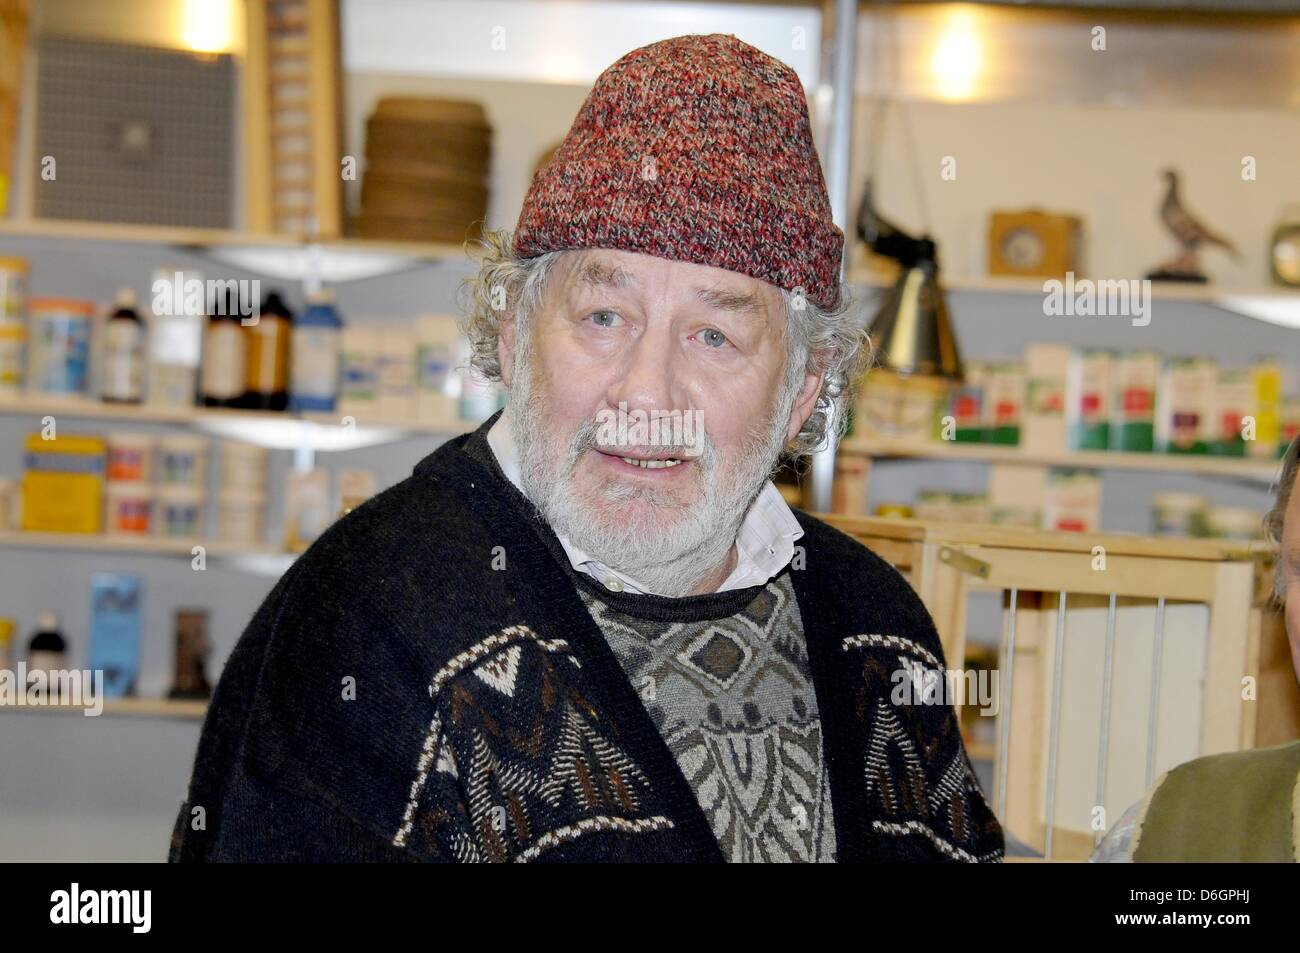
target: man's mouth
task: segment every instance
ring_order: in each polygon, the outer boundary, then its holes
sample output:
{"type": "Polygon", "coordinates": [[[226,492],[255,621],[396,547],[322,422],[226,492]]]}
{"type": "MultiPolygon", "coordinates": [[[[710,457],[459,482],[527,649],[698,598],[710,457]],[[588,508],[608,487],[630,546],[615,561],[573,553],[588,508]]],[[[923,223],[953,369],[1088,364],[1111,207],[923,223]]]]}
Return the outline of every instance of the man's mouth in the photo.
{"type": "Polygon", "coordinates": [[[645,455],[630,455],[620,454],[614,448],[607,449],[595,448],[608,462],[613,463],[620,469],[625,469],[628,473],[633,469],[640,471],[663,471],[677,469],[684,463],[690,462],[689,458],[682,456],[658,455],[649,454],[645,455]]]}
{"type": "Polygon", "coordinates": [[[642,459],[622,456],[618,458],[626,463],[648,469],[658,469],[678,466],[683,460],[671,458],[659,459],[642,459]]]}

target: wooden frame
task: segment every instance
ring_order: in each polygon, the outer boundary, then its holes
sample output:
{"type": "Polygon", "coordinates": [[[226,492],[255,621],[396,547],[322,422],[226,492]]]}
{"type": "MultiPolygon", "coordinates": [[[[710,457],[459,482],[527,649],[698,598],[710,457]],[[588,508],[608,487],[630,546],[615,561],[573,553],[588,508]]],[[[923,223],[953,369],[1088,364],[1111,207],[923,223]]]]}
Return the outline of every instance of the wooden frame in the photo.
{"type": "MultiPolygon", "coordinates": [[[[822,518],[855,538],[895,566],[914,587],[933,616],[949,665],[965,667],[966,595],[980,589],[1003,592],[1004,650],[1011,620],[1011,592],[1016,597],[1013,663],[1001,665],[1014,684],[1014,706],[1005,726],[999,714],[998,737],[1006,736],[1006,751],[1000,753],[993,794],[1007,828],[1037,847],[1047,848],[1046,781],[1049,752],[1059,594],[1124,597],[1206,605],[1209,614],[1199,737],[1199,755],[1238,750],[1283,741],[1278,724],[1294,726],[1289,737],[1300,736],[1300,696],[1287,652],[1277,650],[1279,615],[1268,599],[1272,555],[1264,547],[1226,541],[1173,539],[1101,534],[1070,534],[977,525],[823,514],[822,518]],[[1257,696],[1243,698],[1243,678],[1255,679],[1257,696]]],[[[1084,859],[1093,847],[1090,834],[1053,825],[1050,855],[1059,859],[1084,859]]]]}
{"type": "Polygon", "coordinates": [[[290,233],[311,238],[337,238],[342,235],[342,204],[340,103],[337,0],[298,0],[288,4],[271,0],[246,0],[247,41],[243,70],[243,111],[245,136],[246,220],[249,231],[290,233]],[[277,95],[276,56],[300,63],[300,68],[286,82],[306,87],[304,96],[277,95]],[[307,159],[293,162],[276,149],[288,135],[304,135],[310,140],[307,159]],[[303,30],[303,37],[291,43],[274,38],[281,25],[303,30]],[[301,206],[286,196],[305,189],[310,198],[301,206]],[[314,227],[285,229],[285,221],[314,221],[314,227]],[[277,117],[277,113],[302,114],[302,122],[277,117]],[[276,177],[287,169],[299,173],[291,178],[276,177]]]}

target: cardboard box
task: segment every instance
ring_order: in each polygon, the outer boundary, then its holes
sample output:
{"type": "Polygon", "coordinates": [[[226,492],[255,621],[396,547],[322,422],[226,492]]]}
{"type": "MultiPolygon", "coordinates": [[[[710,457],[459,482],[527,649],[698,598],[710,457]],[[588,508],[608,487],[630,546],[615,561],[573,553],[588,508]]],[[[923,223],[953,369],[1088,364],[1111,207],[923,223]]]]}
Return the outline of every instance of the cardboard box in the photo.
{"type": "Polygon", "coordinates": [[[456,369],[461,337],[455,318],[448,315],[425,315],[417,320],[416,414],[421,421],[430,422],[446,421],[452,426],[458,419],[458,400],[460,396],[460,379],[456,369]]]}
{"type": "Polygon", "coordinates": [[[1281,441],[1283,392],[1283,367],[1277,359],[1267,358],[1252,362],[1250,373],[1253,396],[1253,415],[1255,419],[1255,440],[1246,442],[1245,453],[1252,457],[1269,458],[1273,457],[1272,448],[1281,441]]]}
{"type": "Polygon", "coordinates": [[[1065,410],[1066,406],[1066,388],[1072,350],[1066,345],[1043,343],[1034,343],[1025,348],[1026,395],[1023,416],[1021,445],[1031,452],[1058,453],[1068,448],[1065,410]]]}
{"type": "Polygon", "coordinates": [[[1115,360],[1114,373],[1113,401],[1111,411],[1110,446],[1113,450],[1132,452],[1154,452],[1155,410],[1162,359],[1156,352],[1121,353],[1115,360]]]}
{"type": "MultiPolygon", "coordinates": [[[[947,414],[954,419],[955,427],[953,438],[956,442],[971,443],[985,442],[985,410],[986,393],[991,373],[991,363],[983,361],[969,360],[964,362],[964,381],[952,387],[949,393],[947,414]]],[[[943,437],[942,423],[939,437],[943,437]]]]}
{"type": "Polygon", "coordinates": [[[1053,469],[1049,475],[1044,503],[1043,528],[1048,531],[1085,532],[1096,532],[1100,523],[1101,497],[1101,477],[1096,472],[1079,470],[1053,469]]]}
{"type": "Polygon", "coordinates": [[[341,378],[338,411],[342,415],[353,415],[361,423],[375,419],[379,413],[379,379],[382,342],[381,333],[374,329],[348,325],[343,329],[340,341],[341,378]]]}
{"type": "Polygon", "coordinates": [[[103,502],[105,486],[106,444],[102,438],[65,435],[47,441],[39,433],[26,437],[24,458],[22,530],[31,532],[101,533],[103,529],[103,502]]]}
{"type": "Polygon", "coordinates": [[[416,411],[416,390],[417,350],[416,335],[406,328],[388,328],[380,332],[380,340],[378,366],[378,414],[385,420],[403,421],[414,420],[416,411]]]}
{"type": "Polygon", "coordinates": [[[1067,376],[1066,399],[1066,421],[1070,450],[1107,450],[1110,444],[1110,409],[1112,401],[1112,374],[1113,356],[1111,352],[1098,349],[1078,349],[1071,352],[1067,376]]]}
{"type": "MultiPolygon", "coordinates": [[[[1247,370],[1220,368],[1218,374],[1213,399],[1213,408],[1210,421],[1212,429],[1209,449],[1213,455],[1244,457],[1248,441],[1243,436],[1247,417],[1256,417],[1255,392],[1253,375],[1247,370]]],[[[1265,438],[1270,446],[1276,443],[1276,424],[1272,424],[1275,436],[1265,438]]]]}
{"type": "Polygon", "coordinates": [[[93,573],[91,579],[91,611],[88,667],[93,670],[103,670],[104,697],[117,698],[135,694],[135,684],[139,669],[140,641],[143,622],[141,578],[130,574],[93,573]]]}
{"type": "Polygon", "coordinates": [[[1218,369],[1214,361],[1204,358],[1169,358],[1164,361],[1157,393],[1156,448],[1159,452],[1176,453],[1207,454],[1213,430],[1210,425],[1214,391],[1217,385],[1218,369]]]}
{"type": "Polygon", "coordinates": [[[1025,397],[1025,372],[1023,363],[1004,361],[993,363],[987,379],[983,409],[985,438],[988,443],[1003,445],[1018,445],[1021,439],[1021,427],[1025,397]]]}

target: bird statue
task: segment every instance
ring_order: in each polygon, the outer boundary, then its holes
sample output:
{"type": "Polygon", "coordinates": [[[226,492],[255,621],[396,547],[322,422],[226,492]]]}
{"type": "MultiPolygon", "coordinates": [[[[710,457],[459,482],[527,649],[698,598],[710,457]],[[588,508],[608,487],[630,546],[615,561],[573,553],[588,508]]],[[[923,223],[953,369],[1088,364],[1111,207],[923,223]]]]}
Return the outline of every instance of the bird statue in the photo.
{"type": "Polygon", "coordinates": [[[1174,259],[1158,267],[1146,277],[1155,280],[1181,281],[1203,283],[1208,280],[1200,268],[1199,251],[1202,245],[1216,245],[1228,251],[1236,261],[1242,260],[1239,251],[1232,242],[1207,228],[1187,210],[1182,201],[1179,173],[1173,169],[1164,169],[1161,174],[1166,183],[1166,191],[1160,206],[1160,218],[1182,248],[1182,252],[1174,259]]]}

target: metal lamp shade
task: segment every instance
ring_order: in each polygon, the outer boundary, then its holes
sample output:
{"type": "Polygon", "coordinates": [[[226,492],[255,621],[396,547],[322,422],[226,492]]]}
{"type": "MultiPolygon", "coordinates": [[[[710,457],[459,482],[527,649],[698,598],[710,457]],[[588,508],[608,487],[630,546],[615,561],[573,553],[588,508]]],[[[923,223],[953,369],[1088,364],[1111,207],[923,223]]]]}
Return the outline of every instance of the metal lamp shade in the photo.
{"type": "Polygon", "coordinates": [[[960,381],[963,376],[962,366],[944,295],[938,284],[933,262],[923,261],[905,270],[885,297],[871,325],[870,334],[876,348],[878,365],[902,375],[919,375],[960,381]]]}

